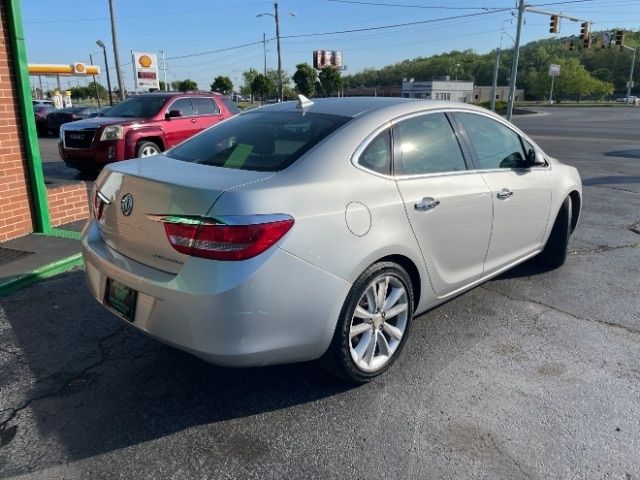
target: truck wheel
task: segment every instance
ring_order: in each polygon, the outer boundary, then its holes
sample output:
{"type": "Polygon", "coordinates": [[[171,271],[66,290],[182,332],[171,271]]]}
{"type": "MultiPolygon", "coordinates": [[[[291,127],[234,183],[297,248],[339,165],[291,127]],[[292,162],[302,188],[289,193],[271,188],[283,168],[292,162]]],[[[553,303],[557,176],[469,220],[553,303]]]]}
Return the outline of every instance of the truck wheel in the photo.
{"type": "Polygon", "coordinates": [[[136,158],[145,157],[159,154],[161,151],[157,144],[153,142],[149,141],[142,141],[138,143],[136,151],[136,158]]]}

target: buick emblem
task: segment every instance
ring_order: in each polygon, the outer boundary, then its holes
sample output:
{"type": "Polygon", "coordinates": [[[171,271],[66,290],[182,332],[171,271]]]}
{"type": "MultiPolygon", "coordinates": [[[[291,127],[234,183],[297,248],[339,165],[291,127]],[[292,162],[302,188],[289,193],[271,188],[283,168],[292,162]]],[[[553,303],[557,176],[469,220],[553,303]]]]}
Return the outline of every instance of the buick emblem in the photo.
{"type": "Polygon", "coordinates": [[[127,193],[122,197],[121,202],[121,210],[124,216],[129,216],[132,212],[134,204],[134,200],[132,194],[128,193],[127,193]]]}

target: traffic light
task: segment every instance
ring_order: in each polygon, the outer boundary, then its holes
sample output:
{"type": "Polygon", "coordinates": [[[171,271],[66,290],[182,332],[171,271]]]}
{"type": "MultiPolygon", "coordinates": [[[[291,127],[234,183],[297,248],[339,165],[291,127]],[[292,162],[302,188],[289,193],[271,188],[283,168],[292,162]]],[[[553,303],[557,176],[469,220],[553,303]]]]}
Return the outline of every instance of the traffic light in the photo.
{"type": "Polygon", "coordinates": [[[587,37],[583,39],[583,48],[589,49],[591,47],[592,41],[590,36],[587,36],[587,37]]]}
{"type": "Polygon", "coordinates": [[[575,47],[575,45],[574,41],[570,41],[567,43],[567,47],[569,51],[573,51],[575,47]]]}
{"type": "Polygon", "coordinates": [[[550,21],[549,32],[552,33],[558,33],[559,31],[559,27],[560,17],[557,15],[553,15],[550,17],[550,21]]]}
{"type": "Polygon", "coordinates": [[[590,37],[590,26],[589,22],[583,22],[581,25],[580,35],[580,39],[584,41],[585,40],[590,37]]]}
{"type": "Polygon", "coordinates": [[[624,31],[616,31],[615,45],[620,46],[624,45],[624,31]]]}

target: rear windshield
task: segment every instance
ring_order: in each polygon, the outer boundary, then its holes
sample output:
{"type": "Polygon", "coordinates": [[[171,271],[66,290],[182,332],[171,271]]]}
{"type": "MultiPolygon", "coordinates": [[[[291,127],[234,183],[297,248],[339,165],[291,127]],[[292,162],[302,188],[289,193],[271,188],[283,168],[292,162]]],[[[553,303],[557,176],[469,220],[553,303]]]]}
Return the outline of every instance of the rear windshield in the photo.
{"type": "Polygon", "coordinates": [[[348,121],[349,117],[313,113],[289,112],[277,112],[256,110],[232,118],[212,127],[200,134],[168,151],[166,155],[172,158],[189,162],[236,169],[259,171],[279,171],[289,166],[320,141],[348,121]]]}
{"type": "Polygon", "coordinates": [[[128,99],[116,105],[109,110],[109,117],[134,117],[149,118],[155,116],[160,110],[169,97],[163,96],[136,96],[128,99]]]}

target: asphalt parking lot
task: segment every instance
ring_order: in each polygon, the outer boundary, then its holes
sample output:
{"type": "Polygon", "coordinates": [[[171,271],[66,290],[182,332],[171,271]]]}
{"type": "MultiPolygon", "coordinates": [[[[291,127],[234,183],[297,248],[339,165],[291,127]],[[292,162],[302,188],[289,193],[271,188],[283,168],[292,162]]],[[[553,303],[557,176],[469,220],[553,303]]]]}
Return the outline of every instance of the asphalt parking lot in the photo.
{"type": "Polygon", "coordinates": [[[362,387],[347,387],[312,364],[240,370],[217,368],[149,339],[118,321],[90,298],[78,270],[0,298],[0,476],[33,479],[168,478],[172,479],[423,478],[519,478],[640,479],[640,108],[541,108],[539,114],[516,117],[515,121],[550,154],[580,169],[584,184],[584,206],[580,225],[571,239],[566,266],[551,272],[541,272],[527,263],[419,317],[401,357],[385,375],[362,387]]]}

